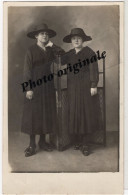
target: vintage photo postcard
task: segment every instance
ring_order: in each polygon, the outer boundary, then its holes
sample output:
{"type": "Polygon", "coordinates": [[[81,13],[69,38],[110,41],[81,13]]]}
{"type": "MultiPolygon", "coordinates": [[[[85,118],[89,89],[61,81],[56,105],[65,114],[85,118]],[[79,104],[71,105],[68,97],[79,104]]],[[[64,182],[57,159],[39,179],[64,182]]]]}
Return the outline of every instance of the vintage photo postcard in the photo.
{"type": "Polygon", "coordinates": [[[123,72],[124,68],[124,45],[123,2],[14,2],[4,2],[4,87],[4,92],[3,101],[4,105],[3,122],[3,193],[8,194],[123,194],[123,121],[124,117],[123,112],[123,84],[124,76],[123,72]]]}

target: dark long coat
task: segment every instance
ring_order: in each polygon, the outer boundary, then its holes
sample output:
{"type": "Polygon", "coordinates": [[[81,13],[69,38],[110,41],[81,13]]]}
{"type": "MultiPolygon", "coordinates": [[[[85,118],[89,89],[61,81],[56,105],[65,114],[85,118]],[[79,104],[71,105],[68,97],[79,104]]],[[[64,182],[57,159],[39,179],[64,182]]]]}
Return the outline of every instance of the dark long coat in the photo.
{"type": "MultiPolygon", "coordinates": [[[[24,104],[22,123],[22,126],[21,131],[25,133],[32,134],[43,134],[55,132],[55,131],[57,127],[56,106],[56,99],[54,85],[54,79],[50,80],[49,82],[47,77],[47,82],[46,82],[42,79],[42,84],[39,86],[36,85],[36,87],[32,89],[34,93],[33,100],[28,100],[25,93],[24,104]]],[[[25,59],[24,70],[24,82],[28,82],[30,80],[35,82],[39,79],[40,79],[51,74],[51,64],[52,62],[55,58],[55,52],[60,48],[56,46],[54,44],[52,48],[48,47],[47,46],[46,51],[45,51],[36,44],[35,44],[28,49],[25,59]]],[[[29,92],[30,88],[30,84],[27,89],[29,92]]]]}
{"type": "MultiPolygon", "coordinates": [[[[63,58],[62,63],[64,63],[64,62],[68,64],[68,67],[71,66],[73,67],[74,64],[78,64],[76,66],[76,74],[74,74],[74,69],[68,73],[68,125],[69,133],[78,134],[83,134],[90,133],[94,131],[98,128],[99,121],[98,120],[98,106],[97,95],[91,96],[90,89],[90,88],[94,88],[98,86],[97,85],[99,78],[98,69],[98,65],[97,61],[93,61],[95,62],[89,64],[89,66],[82,66],[78,63],[81,61],[82,62],[86,59],[91,59],[91,57],[95,55],[94,51],[90,48],[88,47],[84,47],[81,51],[76,54],[75,49],[70,50],[63,58]],[[77,69],[79,69],[79,71],[77,74],[77,69]]],[[[70,67],[69,70],[71,70],[70,67]]]]}

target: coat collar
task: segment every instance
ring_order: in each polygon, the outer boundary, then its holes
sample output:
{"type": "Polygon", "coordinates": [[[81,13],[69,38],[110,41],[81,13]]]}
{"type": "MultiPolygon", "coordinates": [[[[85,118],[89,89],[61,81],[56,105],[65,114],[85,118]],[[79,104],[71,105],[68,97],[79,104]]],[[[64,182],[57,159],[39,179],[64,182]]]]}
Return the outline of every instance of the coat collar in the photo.
{"type": "Polygon", "coordinates": [[[44,46],[46,47],[41,47],[41,46],[37,44],[37,46],[39,46],[42,50],[46,51],[47,46],[48,47],[52,47],[53,45],[53,44],[50,40],[47,44],[47,45],[44,46]]]}

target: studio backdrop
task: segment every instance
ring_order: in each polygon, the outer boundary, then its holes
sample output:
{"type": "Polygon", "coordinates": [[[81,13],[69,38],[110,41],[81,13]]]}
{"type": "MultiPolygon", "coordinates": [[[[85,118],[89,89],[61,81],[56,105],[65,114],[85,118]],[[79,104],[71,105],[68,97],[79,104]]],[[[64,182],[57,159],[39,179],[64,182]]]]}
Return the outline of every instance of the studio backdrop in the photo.
{"type": "Polygon", "coordinates": [[[86,6],[85,7],[79,6],[63,7],[59,6],[49,7],[9,7],[8,22],[8,88],[8,108],[9,132],[15,131],[16,132],[20,132],[21,128],[21,122],[23,111],[23,96],[24,96],[21,85],[23,81],[23,73],[24,59],[27,48],[35,42],[35,40],[30,40],[26,35],[30,27],[34,25],[42,23],[46,23],[53,29],[57,32],[57,36],[51,40],[55,43],[60,46],[66,51],[70,50],[71,45],[63,43],[63,37],[70,33],[70,29],[77,27],[83,28],[87,34],[92,37],[92,41],[85,43],[90,47],[95,51],[95,52],[99,50],[101,54],[101,52],[106,51],[105,68],[105,80],[106,86],[105,90],[106,110],[106,131],[118,131],[119,125],[119,59],[119,11],[118,6],[86,6]]]}

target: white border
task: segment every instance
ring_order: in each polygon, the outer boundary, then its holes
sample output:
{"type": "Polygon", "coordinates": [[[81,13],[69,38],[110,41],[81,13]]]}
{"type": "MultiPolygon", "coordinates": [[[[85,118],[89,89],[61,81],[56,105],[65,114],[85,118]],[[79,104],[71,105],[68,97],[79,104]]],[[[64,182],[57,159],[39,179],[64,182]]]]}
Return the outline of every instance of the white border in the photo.
{"type": "Polygon", "coordinates": [[[3,1],[0,1],[0,25],[1,23],[0,30],[0,90],[1,88],[0,93],[0,147],[1,145],[0,150],[0,194],[2,194],[2,125],[3,117],[2,117],[3,115],[2,110],[3,112],[2,97],[3,93],[2,92],[3,84],[2,86],[3,82],[2,84],[3,78],[2,80],[3,72],[3,1]]]}
{"type": "Polygon", "coordinates": [[[127,87],[128,79],[128,1],[126,0],[125,1],[125,70],[124,68],[125,72],[125,97],[124,95],[125,99],[125,132],[124,137],[125,149],[124,153],[125,152],[124,158],[125,156],[124,163],[125,161],[124,171],[125,169],[124,179],[125,183],[124,184],[124,189],[127,190],[126,194],[127,193],[128,194],[128,85],[127,87]]]}
{"type": "MultiPolygon", "coordinates": [[[[126,91],[127,86],[126,84],[128,80],[128,69],[126,65],[125,67],[125,148],[127,148],[126,145],[128,145],[127,143],[128,139],[128,132],[126,130],[128,126],[128,100],[127,102],[128,98],[128,91],[126,91]],[[127,107],[127,111],[126,109],[127,107]]],[[[125,0],[125,24],[126,28],[125,35],[125,45],[128,45],[128,34],[127,36],[128,30],[128,26],[127,22],[128,14],[128,4],[127,0],[125,0]]],[[[125,170],[126,174],[125,177],[125,189],[128,189],[128,171],[127,167],[128,163],[128,149],[126,150],[125,151],[125,170]]],[[[126,48],[125,53],[125,64],[127,64],[128,60],[128,53],[126,48]]],[[[0,68],[0,84],[2,84],[2,71],[1,73],[2,65],[0,68]]],[[[0,50],[1,59],[0,57],[1,65],[2,63],[2,54],[0,50]]],[[[1,5],[0,9],[2,6],[3,1],[4,0],[0,1],[0,7],[1,5]]],[[[0,104],[1,102],[0,108],[2,108],[2,99],[1,97],[0,104]]],[[[2,16],[2,10],[1,12],[2,8],[0,11],[0,16],[2,16]]],[[[0,35],[1,35],[2,35],[2,31],[0,27],[0,35]]],[[[3,39],[2,38],[1,36],[0,36],[1,38],[0,43],[1,43],[3,39]]],[[[2,17],[0,17],[1,21],[3,21],[2,17]]],[[[0,49],[2,49],[2,47],[0,44],[0,49]]],[[[128,194],[126,190],[125,194],[128,194]]],[[[116,2],[118,1],[119,3],[119,0],[116,0],[116,2]]],[[[1,114],[1,118],[2,118],[2,112],[1,114]]],[[[13,2],[15,1],[11,1],[9,2],[13,2]]],[[[95,0],[93,0],[94,3],[95,0]]],[[[108,1],[111,2],[111,0],[108,1]]],[[[32,1],[34,0],[30,0],[32,1]]],[[[108,2],[107,0],[106,2],[108,2]]],[[[2,22],[1,23],[2,25],[2,22]]],[[[1,124],[3,123],[0,123],[1,124]]],[[[1,120],[0,121],[1,122],[1,120]]]]}

